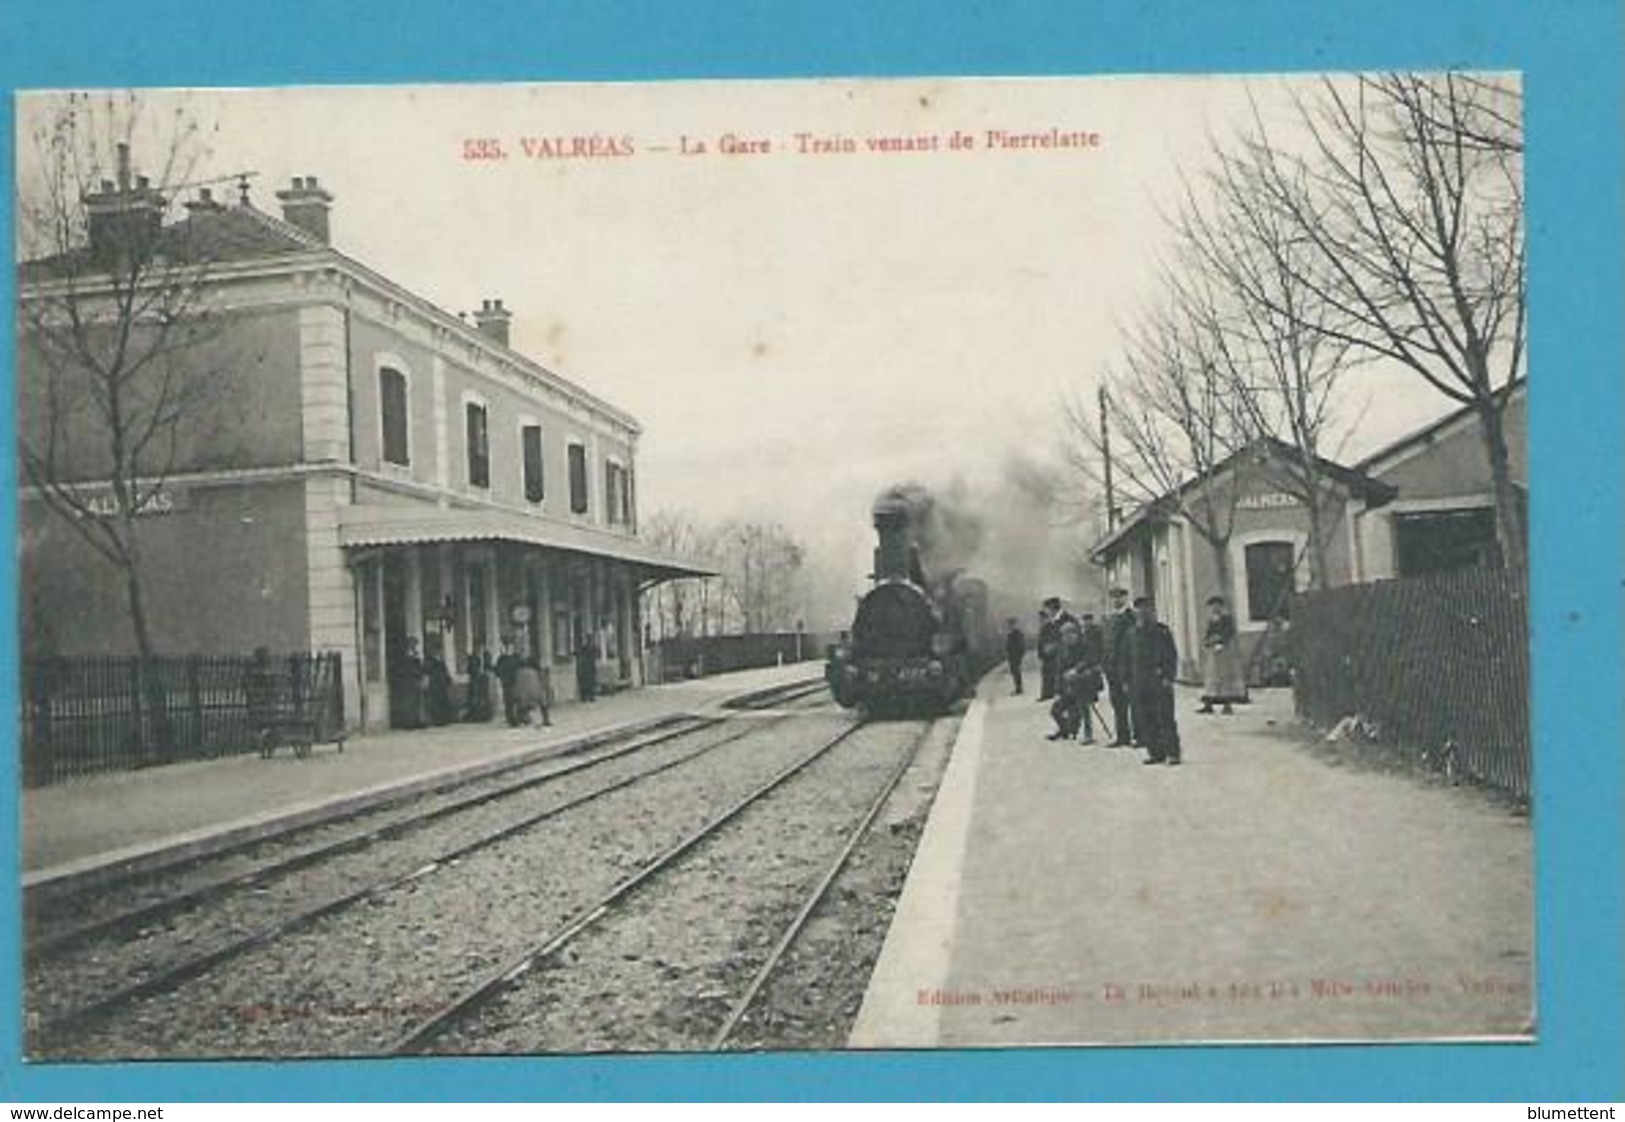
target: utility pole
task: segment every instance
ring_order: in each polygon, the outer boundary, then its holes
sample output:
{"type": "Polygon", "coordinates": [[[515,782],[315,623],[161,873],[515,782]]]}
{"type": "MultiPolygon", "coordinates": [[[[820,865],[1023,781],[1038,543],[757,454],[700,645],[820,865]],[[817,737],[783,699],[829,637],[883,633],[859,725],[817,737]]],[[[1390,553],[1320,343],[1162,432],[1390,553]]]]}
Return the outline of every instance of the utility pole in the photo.
{"type": "Polygon", "coordinates": [[[1098,399],[1100,415],[1101,445],[1104,468],[1104,479],[1106,514],[1106,529],[1109,534],[1115,529],[1117,518],[1113,478],[1113,468],[1110,445],[1109,430],[1109,398],[1103,385],[1098,391],[1098,399]]]}

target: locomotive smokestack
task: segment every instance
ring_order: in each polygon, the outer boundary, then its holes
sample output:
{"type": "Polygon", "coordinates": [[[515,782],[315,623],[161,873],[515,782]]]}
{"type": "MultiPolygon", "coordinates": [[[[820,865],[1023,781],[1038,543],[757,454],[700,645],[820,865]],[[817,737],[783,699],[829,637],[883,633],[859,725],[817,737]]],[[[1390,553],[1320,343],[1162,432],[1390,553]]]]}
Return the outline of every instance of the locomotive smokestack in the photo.
{"type": "Polygon", "coordinates": [[[874,555],[874,580],[907,579],[910,575],[909,510],[902,504],[883,497],[875,503],[873,518],[878,540],[874,555]]]}

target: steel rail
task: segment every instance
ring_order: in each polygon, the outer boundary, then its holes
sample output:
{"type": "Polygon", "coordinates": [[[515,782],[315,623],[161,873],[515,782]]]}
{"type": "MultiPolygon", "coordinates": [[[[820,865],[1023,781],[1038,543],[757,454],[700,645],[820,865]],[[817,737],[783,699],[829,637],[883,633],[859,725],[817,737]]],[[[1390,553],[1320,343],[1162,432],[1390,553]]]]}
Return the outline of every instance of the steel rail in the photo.
{"type": "Polygon", "coordinates": [[[921,731],[906,751],[859,822],[851,832],[842,848],[789,923],[767,959],[758,969],[746,991],[733,1005],[727,1017],[708,1044],[708,1051],[720,1051],[732,1035],[789,948],[796,939],[845,867],[903,777],[916,760],[920,749],[937,723],[933,719],[921,731]]]}
{"type": "Polygon", "coordinates": [[[171,990],[223,963],[325,917],[435,871],[573,809],[680,766],[759,731],[762,725],[752,725],[677,759],[617,781],[504,826],[442,854],[405,873],[391,875],[260,928],[206,953],[158,971],[90,1003],[57,1015],[28,1033],[35,1050],[42,1052],[71,1031],[103,1021],[135,1001],[171,990]]]}
{"type": "MultiPolygon", "coordinates": [[[[391,838],[448,815],[596,765],[722,722],[734,715],[805,697],[822,689],[821,683],[796,682],[751,693],[724,703],[725,712],[676,714],[661,723],[675,728],[659,727],[623,733],[594,733],[566,747],[558,755],[516,762],[475,777],[456,779],[365,810],[366,814],[385,814],[415,800],[430,799],[510,773],[544,765],[556,759],[593,752],[631,736],[635,743],[578,761],[536,777],[376,827],[372,827],[269,864],[206,883],[186,892],[37,938],[25,933],[24,966],[44,963],[90,940],[150,923],[223,894],[381,840],[391,838]]],[[[214,860],[236,856],[260,847],[287,844],[291,836],[332,826],[335,819],[306,823],[273,836],[259,837],[95,887],[95,895],[131,884],[179,875],[214,860]]],[[[25,921],[31,926],[46,926],[42,916],[65,911],[91,893],[80,890],[32,905],[24,903],[25,921]]]]}
{"type": "Polygon", "coordinates": [[[756,788],[650,861],[642,870],[615,886],[592,904],[577,912],[564,926],[536,941],[531,947],[484,975],[479,981],[423,1019],[377,1054],[387,1056],[416,1054],[451,1025],[485,1003],[544,960],[553,956],[571,941],[605,917],[614,908],[767,795],[796,776],[864,727],[856,722],[756,788]]]}
{"type": "MultiPolygon", "coordinates": [[[[481,792],[477,792],[382,825],[368,827],[278,860],[200,885],[193,889],[72,927],[49,936],[26,941],[25,966],[39,965],[97,938],[140,927],[193,907],[332,858],[407,834],[442,819],[505,798],[662,743],[724,723],[727,717],[684,717],[679,726],[639,737],[613,750],[571,762],[565,766],[481,792]]],[[[285,844],[285,839],[267,839],[171,866],[163,873],[173,874],[229,854],[238,854],[256,844],[285,844]]],[[[503,774],[499,772],[473,779],[456,781],[424,793],[426,799],[503,774]]],[[[549,762],[544,759],[518,764],[508,771],[518,771],[549,762]]],[[[315,830],[334,824],[330,820],[308,827],[315,830]]],[[[615,743],[608,739],[582,752],[615,743]]]]}

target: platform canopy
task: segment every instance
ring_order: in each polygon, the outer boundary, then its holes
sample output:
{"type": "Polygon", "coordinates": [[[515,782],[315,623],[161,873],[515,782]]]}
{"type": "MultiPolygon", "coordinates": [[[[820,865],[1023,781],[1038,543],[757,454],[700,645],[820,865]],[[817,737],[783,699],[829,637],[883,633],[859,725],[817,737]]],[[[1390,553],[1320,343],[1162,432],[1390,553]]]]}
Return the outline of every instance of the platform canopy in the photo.
{"type": "Polygon", "coordinates": [[[502,542],[546,548],[625,562],[642,570],[642,579],[653,581],[717,575],[715,571],[631,537],[510,512],[491,510],[455,510],[355,505],[340,510],[340,543],[347,549],[356,549],[464,542],[502,542]]]}

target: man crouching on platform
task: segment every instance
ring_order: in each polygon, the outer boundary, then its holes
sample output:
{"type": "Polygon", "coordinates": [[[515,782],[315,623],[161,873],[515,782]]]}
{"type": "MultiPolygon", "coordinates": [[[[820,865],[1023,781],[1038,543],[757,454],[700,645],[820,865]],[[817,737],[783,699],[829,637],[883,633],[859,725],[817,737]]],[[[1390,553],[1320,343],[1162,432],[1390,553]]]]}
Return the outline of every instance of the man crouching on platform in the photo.
{"type": "Polygon", "coordinates": [[[1051,740],[1071,739],[1077,735],[1081,724],[1083,735],[1079,743],[1093,744],[1092,710],[1101,688],[1102,643],[1099,629],[1093,625],[1091,616],[1086,615],[1084,626],[1070,621],[1062,626],[1056,658],[1057,697],[1050,711],[1056,730],[1047,737],[1051,740]]]}

